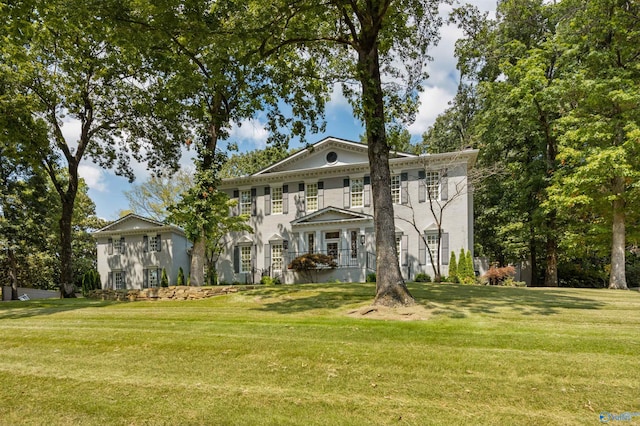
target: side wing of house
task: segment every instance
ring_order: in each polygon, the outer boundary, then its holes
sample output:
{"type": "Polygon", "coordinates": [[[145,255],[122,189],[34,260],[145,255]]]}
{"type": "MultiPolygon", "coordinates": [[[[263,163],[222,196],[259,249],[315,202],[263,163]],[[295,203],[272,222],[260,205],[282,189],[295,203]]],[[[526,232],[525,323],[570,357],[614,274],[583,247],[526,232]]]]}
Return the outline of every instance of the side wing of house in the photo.
{"type": "MultiPolygon", "coordinates": [[[[322,272],[318,280],[364,281],[368,272],[375,272],[375,241],[370,173],[365,145],[329,138],[252,176],[224,180],[221,187],[238,204],[229,214],[247,214],[254,232],[229,234],[225,239],[225,247],[218,264],[219,282],[258,283],[263,275],[274,277],[285,283],[301,281],[300,277],[286,267],[292,259],[303,253],[324,253],[333,256],[339,266],[335,270],[322,272]]],[[[436,261],[441,267],[441,273],[446,276],[450,251],[473,248],[472,195],[467,183],[467,168],[475,161],[476,150],[446,155],[428,156],[398,155],[390,160],[392,197],[394,205],[396,239],[400,265],[405,279],[412,280],[418,272],[433,275],[433,265],[436,261]]]]}
{"type": "Polygon", "coordinates": [[[92,234],[97,241],[97,265],[103,289],[113,289],[117,290],[132,289],[140,289],[160,286],[162,270],[166,271],[170,284],[176,284],[179,270],[183,269],[184,277],[188,276],[190,263],[189,252],[190,244],[180,229],[134,215],[129,215],[92,234]]]}

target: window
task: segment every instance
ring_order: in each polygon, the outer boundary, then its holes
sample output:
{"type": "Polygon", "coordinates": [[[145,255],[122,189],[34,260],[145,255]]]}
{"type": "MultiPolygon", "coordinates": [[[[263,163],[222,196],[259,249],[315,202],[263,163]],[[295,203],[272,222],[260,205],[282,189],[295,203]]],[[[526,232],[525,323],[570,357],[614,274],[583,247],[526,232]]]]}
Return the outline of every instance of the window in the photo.
{"type": "Polygon", "coordinates": [[[241,246],[240,249],[240,272],[250,272],[251,268],[251,246],[241,246]]]}
{"type": "Polygon", "coordinates": [[[308,237],[308,253],[313,254],[315,251],[315,234],[313,233],[309,233],[307,239],[308,237]]]}
{"type": "Polygon", "coordinates": [[[145,269],[144,273],[144,277],[143,288],[157,288],[159,283],[159,276],[160,276],[158,268],[148,268],[150,269],[145,269]]]}
{"type": "Polygon", "coordinates": [[[272,271],[276,271],[280,272],[283,268],[283,244],[276,244],[271,246],[272,266],[272,271]]]}
{"type": "MultiPolygon", "coordinates": [[[[425,238],[428,248],[429,252],[432,254],[434,259],[435,259],[437,255],[438,243],[438,237],[437,233],[427,233],[426,235],[425,233],[425,238]]],[[[429,256],[426,257],[429,259],[429,256]]]]}
{"type": "Polygon", "coordinates": [[[392,200],[393,204],[400,204],[401,202],[401,180],[400,175],[392,175],[391,178],[391,192],[392,200]]]}
{"type": "Polygon", "coordinates": [[[124,246],[125,241],[124,237],[120,237],[120,238],[117,237],[113,239],[109,239],[109,244],[110,242],[111,247],[109,251],[109,254],[124,254],[125,252],[125,244],[124,246]]]}
{"type": "Polygon", "coordinates": [[[333,231],[331,232],[326,232],[325,235],[326,247],[326,251],[327,255],[331,257],[337,261],[340,247],[340,231],[333,231]]]}
{"type": "Polygon", "coordinates": [[[122,271],[117,271],[115,272],[114,273],[114,279],[115,289],[118,290],[126,289],[124,277],[124,272],[122,271]]]}
{"type": "Polygon", "coordinates": [[[318,210],[318,187],[317,183],[306,184],[306,210],[309,212],[318,210]]]}
{"type": "Polygon", "coordinates": [[[427,172],[425,178],[425,184],[427,192],[427,197],[432,200],[436,200],[440,198],[440,176],[439,172],[427,172]]]}
{"type": "Polygon", "coordinates": [[[402,236],[400,235],[396,235],[396,247],[398,259],[399,262],[401,262],[401,244],[402,236]]]}
{"type": "Polygon", "coordinates": [[[240,214],[245,215],[250,215],[251,213],[251,209],[252,205],[251,200],[251,191],[247,190],[245,191],[241,191],[240,194],[240,198],[239,202],[240,206],[240,214]]]}
{"type": "Polygon", "coordinates": [[[364,184],[362,178],[351,179],[351,207],[363,207],[364,203],[364,184]]]}
{"type": "Polygon", "coordinates": [[[272,187],[271,190],[271,204],[272,202],[271,211],[272,214],[283,214],[283,194],[282,187],[272,187]]]}
{"type": "Polygon", "coordinates": [[[152,236],[143,236],[144,251],[147,252],[157,252],[161,251],[161,239],[160,235],[156,235],[152,236]]]}

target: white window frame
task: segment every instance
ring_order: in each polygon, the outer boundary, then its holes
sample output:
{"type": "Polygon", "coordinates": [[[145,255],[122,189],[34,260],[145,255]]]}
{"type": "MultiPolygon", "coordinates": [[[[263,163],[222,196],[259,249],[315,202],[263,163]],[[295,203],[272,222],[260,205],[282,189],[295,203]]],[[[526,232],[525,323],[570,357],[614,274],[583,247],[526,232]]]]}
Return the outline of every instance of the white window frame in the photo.
{"type": "Polygon", "coordinates": [[[283,194],[282,187],[281,186],[277,187],[271,187],[271,214],[283,214],[283,194]]]}
{"type": "Polygon", "coordinates": [[[305,186],[305,194],[306,212],[318,211],[318,183],[307,183],[305,186]]]}
{"type": "Polygon", "coordinates": [[[427,246],[426,250],[427,250],[426,258],[427,263],[431,263],[431,258],[429,255],[429,251],[436,260],[437,259],[438,241],[438,232],[427,232],[424,234],[425,242],[427,246]]]}
{"type": "Polygon", "coordinates": [[[252,209],[251,190],[241,190],[239,194],[239,209],[241,215],[250,215],[252,209]]]}
{"type": "Polygon", "coordinates": [[[158,248],[158,236],[156,235],[148,235],[149,252],[155,252],[159,251],[158,248]]]}
{"type": "Polygon", "coordinates": [[[337,262],[340,254],[341,246],[341,240],[339,231],[326,231],[325,234],[324,243],[325,253],[330,256],[337,262]],[[330,253],[329,245],[335,245],[335,250],[336,250],[335,254],[330,253]],[[327,234],[333,234],[338,233],[338,236],[329,238],[327,234]]]}
{"type": "Polygon", "coordinates": [[[160,285],[160,279],[161,273],[159,268],[155,267],[149,267],[151,268],[146,268],[147,270],[147,281],[145,284],[147,289],[148,288],[158,288],[160,285]],[[152,274],[156,275],[153,278],[152,274]]]}
{"type": "Polygon", "coordinates": [[[399,175],[392,175],[391,178],[391,191],[392,203],[395,204],[400,204],[401,202],[401,176],[399,175]]]}
{"type": "Polygon", "coordinates": [[[271,266],[272,274],[278,274],[282,272],[284,265],[284,252],[282,243],[271,244],[271,266]]]}
{"type": "Polygon", "coordinates": [[[252,262],[252,245],[239,245],[240,254],[239,271],[241,273],[246,273],[251,272],[252,262]]]}
{"type": "Polygon", "coordinates": [[[113,281],[114,289],[117,290],[122,290],[126,289],[126,285],[124,271],[114,271],[113,274],[113,281]]]}
{"type": "Polygon", "coordinates": [[[351,193],[350,195],[351,207],[364,207],[364,178],[352,178],[350,181],[350,186],[351,193]]]}
{"type": "Polygon", "coordinates": [[[436,171],[426,171],[425,178],[425,185],[426,189],[427,199],[436,200],[440,199],[440,185],[441,181],[440,172],[436,171]]]}

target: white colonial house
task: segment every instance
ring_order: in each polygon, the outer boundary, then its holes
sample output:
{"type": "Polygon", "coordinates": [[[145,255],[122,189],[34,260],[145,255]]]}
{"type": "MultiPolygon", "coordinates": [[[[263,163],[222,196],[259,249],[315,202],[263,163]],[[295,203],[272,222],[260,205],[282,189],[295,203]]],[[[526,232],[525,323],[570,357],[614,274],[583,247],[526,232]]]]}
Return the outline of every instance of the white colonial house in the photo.
{"type": "Polygon", "coordinates": [[[165,269],[171,285],[176,284],[179,271],[182,267],[186,279],[190,271],[190,250],[192,245],[187,239],[181,228],[146,218],[134,214],[130,214],[93,233],[93,237],[97,240],[97,268],[101,278],[103,289],[138,289],[160,287],[161,271],[165,269]]]}
{"type": "MultiPolygon", "coordinates": [[[[321,271],[319,279],[327,281],[363,282],[369,272],[375,272],[375,242],[370,172],[366,145],[329,137],[278,162],[252,175],[222,180],[220,189],[238,202],[230,214],[247,214],[254,233],[235,233],[227,236],[217,267],[219,282],[259,283],[263,275],[277,278],[283,283],[299,282],[305,278],[287,267],[292,259],[303,253],[324,253],[332,256],[338,265],[337,269],[321,271]]],[[[398,152],[392,154],[389,163],[391,171],[391,189],[394,206],[396,239],[401,269],[405,280],[412,280],[419,272],[433,276],[432,261],[436,262],[439,230],[441,235],[439,260],[442,275],[448,275],[448,263],[451,251],[473,250],[473,199],[468,180],[468,171],[474,166],[478,153],[477,149],[421,156],[398,152]]]]}

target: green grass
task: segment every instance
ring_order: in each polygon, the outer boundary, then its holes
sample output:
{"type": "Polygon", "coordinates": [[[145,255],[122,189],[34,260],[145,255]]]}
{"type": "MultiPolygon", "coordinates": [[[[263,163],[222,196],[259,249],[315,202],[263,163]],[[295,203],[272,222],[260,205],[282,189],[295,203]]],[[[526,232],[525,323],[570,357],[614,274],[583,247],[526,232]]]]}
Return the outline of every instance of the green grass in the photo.
{"type": "MultiPolygon", "coordinates": [[[[411,292],[433,313],[427,321],[386,321],[347,317],[348,312],[370,304],[374,290],[373,284],[336,284],[271,287],[198,301],[104,302],[82,299],[0,303],[0,425],[70,425],[218,425],[249,424],[271,425],[402,424],[412,425],[497,424],[599,424],[599,412],[640,412],[640,293],[628,291],[478,287],[438,284],[410,285],[411,292]]],[[[640,424],[640,417],[618,424],[640,424]]]]}

